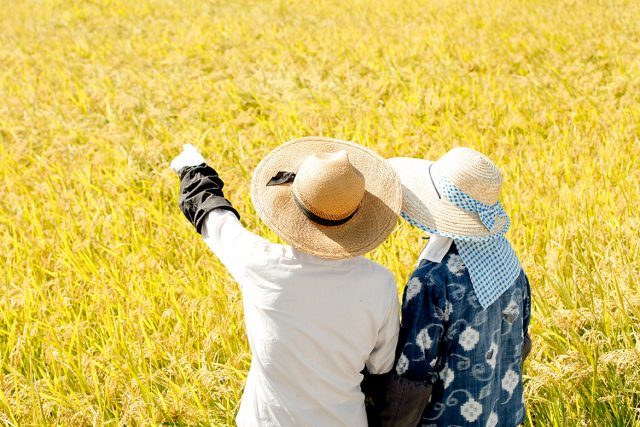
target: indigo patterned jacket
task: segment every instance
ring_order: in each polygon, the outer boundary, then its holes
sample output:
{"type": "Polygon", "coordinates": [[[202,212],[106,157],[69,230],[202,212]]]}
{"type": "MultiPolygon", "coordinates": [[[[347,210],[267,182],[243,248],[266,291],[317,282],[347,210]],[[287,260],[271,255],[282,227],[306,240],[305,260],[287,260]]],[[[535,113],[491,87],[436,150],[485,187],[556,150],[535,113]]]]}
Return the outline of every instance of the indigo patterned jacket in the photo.
{"type": "MultiPolygon", "coordinates": [[[[528,332],[530,313],[530,291],[528,279],[522,270],[515,283],[485,310],[479,304],[466,268],[453,243],[451,248],[440,264],[422,260],[404,289],[402,312],[402,321],[397,351],[396,372],[401,379],[433,384],[430,400],[422,411],[419,426],[515,426],[524,422],[525,414],[522,378],[522,363],[530,347],[528,332]]],[[[395,395],[396,404],[405,400],[395,395]]],[[[394,408],[397,413],[410,412],[398,408],[394,408]]]]}

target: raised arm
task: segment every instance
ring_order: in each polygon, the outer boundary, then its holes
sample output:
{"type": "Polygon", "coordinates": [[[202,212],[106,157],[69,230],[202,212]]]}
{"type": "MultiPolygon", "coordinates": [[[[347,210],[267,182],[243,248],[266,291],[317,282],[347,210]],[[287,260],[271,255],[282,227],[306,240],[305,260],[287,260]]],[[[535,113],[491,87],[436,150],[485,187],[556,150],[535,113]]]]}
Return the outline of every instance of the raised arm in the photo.
{"type": "Polygon", "coordinates": [[[202,236],[206,244],[218,257],[234,276],[240,272],[238,268],[244,263],[251,258],[251,253],[257,250],[264,252],[269,244],[266,240],[248,231],[241,225],[238,212],[224,196],[223,189],[224,184],[216,171],[212,168],[192,145],[186,143],[182,153],[171,162],[171,167],[181,178],[180,187],[179,206],[185,216],[202,236]]]}
{"type": "Polygon", "coordinates": [[[208,213],[217,209],[230,211],[239,219],[239,214],[231,204],[224,196],[222,189],[224,184],[214,169],[206,164],[205,160],[193,145],[187,144],[183,148],[183,152],[171,162],[171,167],[180,177],[180,187],[179,206],[186,217],[192,224],[198,233],[202,233],[204,220],[208,213]]]}

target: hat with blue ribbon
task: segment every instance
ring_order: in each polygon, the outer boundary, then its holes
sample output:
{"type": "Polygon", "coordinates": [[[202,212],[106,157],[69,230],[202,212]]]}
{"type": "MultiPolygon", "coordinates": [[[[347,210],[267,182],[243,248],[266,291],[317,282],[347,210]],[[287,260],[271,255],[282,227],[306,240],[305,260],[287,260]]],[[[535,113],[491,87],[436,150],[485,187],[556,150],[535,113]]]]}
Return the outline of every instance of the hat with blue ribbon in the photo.
{"type": "Polygon", "coordinates": [[[481,153],[468,148],[456,147],[434,162],[427,160],[411,158],[393,158],[388,161],[399,176],[403,186],[402,216],[413,224],[428,232],[464,241],[476,241],[491,240],[506,233],[510,224],[509,218],[498,199],[502,184],[502,175],[493,162],[481,153]]]}
{"type": "Polygon", "coordinates": [[[403,199],[401,216],[410,223],[431,234],[452,238],[469,273],[479,303],[485,308],[491,304],[515,281],[521,270],[520,262],[504,235],[510,226],[510,220],[498,199],[502,184],[502,175],[493,162],[477,151],[468,148],[458,147],[451,150],[435,162],[411,158],[393,158],[388,161],[399,176],[402,184],[403,199]]]}

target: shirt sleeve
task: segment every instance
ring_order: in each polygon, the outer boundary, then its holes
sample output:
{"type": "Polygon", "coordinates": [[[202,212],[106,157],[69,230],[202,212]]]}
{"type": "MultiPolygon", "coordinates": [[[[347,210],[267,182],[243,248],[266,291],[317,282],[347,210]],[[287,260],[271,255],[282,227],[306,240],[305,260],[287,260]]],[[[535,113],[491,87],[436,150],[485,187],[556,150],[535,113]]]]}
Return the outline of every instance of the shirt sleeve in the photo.
{"type": "MultiPolygon", "coordinates": [[[[371,381],[369,395],[365,391],[368,420],[370,426],[398,427],[413,426],[418,424],[423,411],[427,404],[432,390],[432,385],[431,381],[409,379],[396,373],[408,367],[402,364],[396,367],[396,372],[392,372],[371,381]]],[[[404,301],[413,300],[412,293],[418,289],[410,286],[409,296],[407,296],[407,287],[405,287],[404,301]]],[[[401,340],[396,344],[399,351],[402,346],[401,340]]],[[[394,307],[397,311],[397,295],[394,299],[396,303],[394,307]]],[[[403,317],[402,328],[406,326],[404,317],[403,317]]],[[[403,316],[406,314],[403,307],[403,316]]]]}
{"type": "Polygon", "coordinates": [[[205,216],[201,231],[204,242],[214,253],[241,285],[240,275],[248,263],[257,262],[268,253],[270,245],[269,241],[245,229],[232,211],[216,209],[211,211],[205,216]]]}
{"type": "Polygon", "coordinates": [[[419,274],[413,276],[406,285],[403,294],[402,321],[398,345],[398,358],[396,362],[396,373],[402,377],[415,381],[425,381],[433,384],[437,379],[443,363],[440,353],[441,343],[444,331],[444,320],[447,316],[447,308],[446,299],[437,282],[438,277],[431,274],[433,270],[425,271],[418,270],[419,274]]]}
{"type": "Polygon", "coordinates": [[[389,287],[392,293],[389,304],[387,308],[383,322],[378,332],[376,344],[366,363],[367,370],[372,374],[381,374],[389,372],[392,369],[394,361],[399,329],[399,318],[398,299],[395,280],[391,274],[392,286],[389,287]]]}

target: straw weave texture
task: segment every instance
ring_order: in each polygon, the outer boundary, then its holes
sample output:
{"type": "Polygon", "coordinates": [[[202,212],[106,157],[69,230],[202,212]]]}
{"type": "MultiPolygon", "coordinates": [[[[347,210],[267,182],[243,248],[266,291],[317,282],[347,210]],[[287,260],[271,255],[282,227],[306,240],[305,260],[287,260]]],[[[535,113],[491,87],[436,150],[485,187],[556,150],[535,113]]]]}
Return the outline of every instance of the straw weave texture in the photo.
{"type": "Polygon", "coordinates": [[[367,148],[351,142],[321,137],[307,137],[285,143],[275,149],[262,160],[254,172],[251,185],[251,197],[257,212],[262,221],[288,244],[307,253],[325,258],[336,259],[354,257],[368,252],[376,248],[391,232],[395,226],[402,202],[402,191],[398,176],[385,160],[367,148]],[[325,153],[335,153],[341,150],[346,150],[349,160],[364,177],[365,189],[360,205],[352,218],[342,225],[332,226],[322,226],[308,219],[296,205],[292,198],[290,185],[266,186],[267,182],[280,171],[297,172],[305,159],[310,156],[325,153]]]}
{"type": "Polygon", "coordinates": [[[443,196],[439,197],[429,174],[429,167],[432,166],[432,173],[441,173],[468,195],[486,204],[493,204],[497,202],[502,182],[502,178],[499,171],[491,162],[487,165],[483,159],[471,159],[465,148],[450,150],[454,155],[445,156],[436,162],[411,158],[393,158],[388,161],[398,174],[402,183],[403,193],[402,211],[416,222],[449,237],[458,238],[489,238],[503,233],[508,225],[508,218],[496,217],[493,229],[489,231],[481,221],[477,213],[459,208],[443,196]]]}

